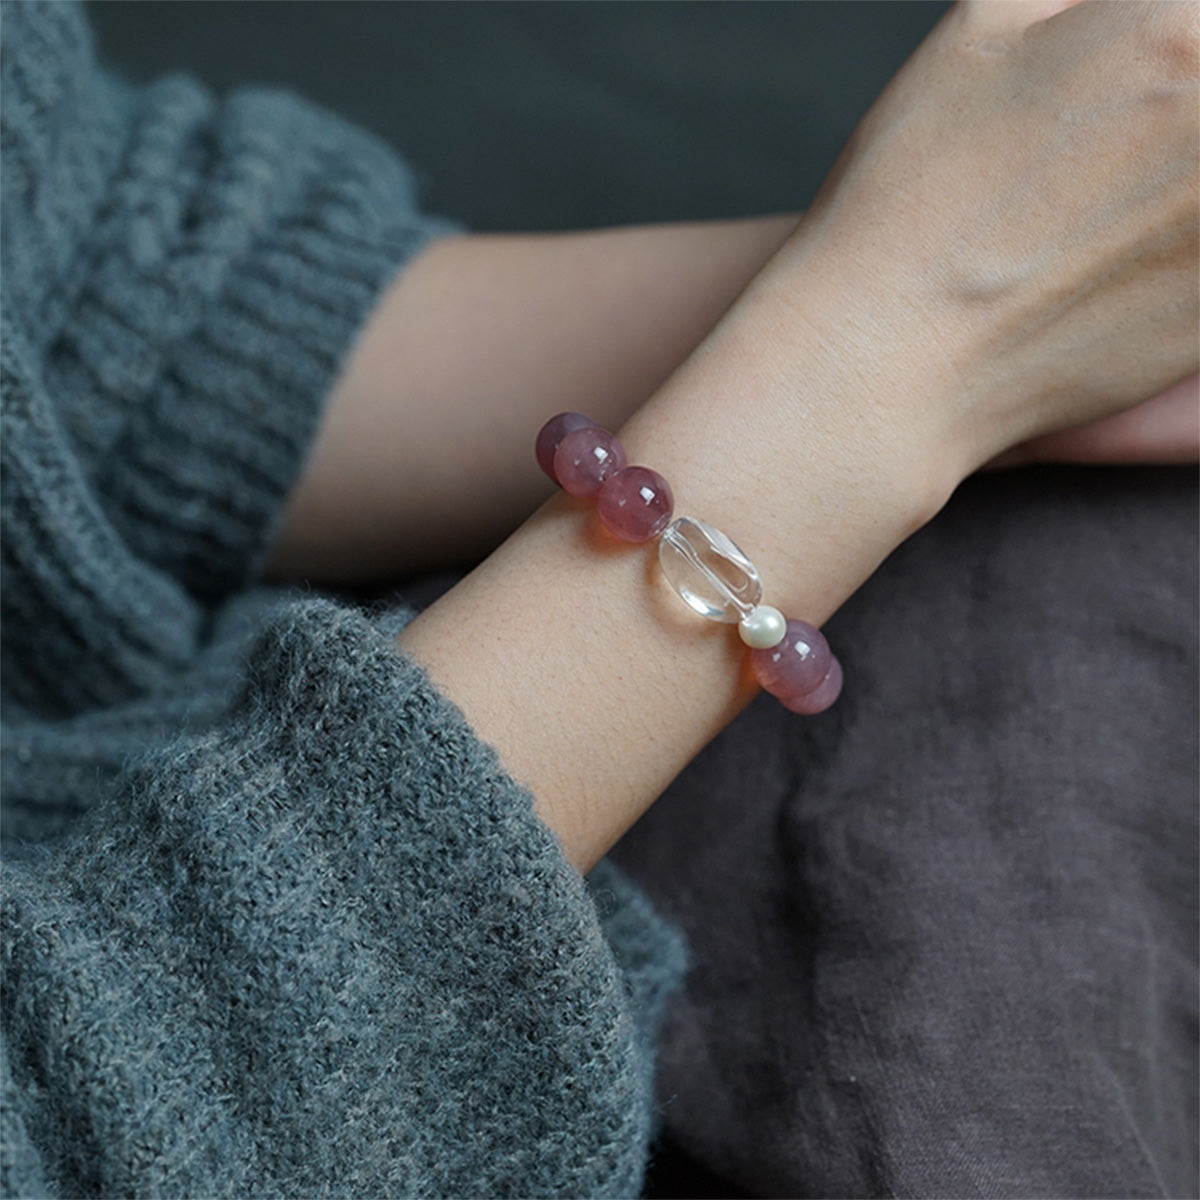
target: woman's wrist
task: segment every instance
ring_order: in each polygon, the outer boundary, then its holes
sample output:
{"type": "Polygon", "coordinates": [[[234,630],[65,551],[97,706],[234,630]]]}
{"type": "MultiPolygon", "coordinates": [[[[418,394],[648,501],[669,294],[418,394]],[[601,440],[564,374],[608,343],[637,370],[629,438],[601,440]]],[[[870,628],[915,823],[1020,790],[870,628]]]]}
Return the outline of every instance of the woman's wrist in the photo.
{"type": "Polygon", "coordinates": [[[876,335],[858,336],[863,327],[851,289],[827,288],[827,279],[790,276],[788,290],[775,287],[767,270],[678,372],[620,431],[630,457],[666,474],[676,491],[676,513],[696,515],[726,531],[761,568],[774,603],[808,620],[822,623],[898,544],[938,512],[967,471],[953,416],[955,376],[941,357],[928,358],[882,335],[889,323],[880,313],[876,335]],[[807,295],[820,318],[805,316],[793,297],[807,295]],[[830,300],[819,306],[814,297],[826,290],[830,300]]]}
{"type": "MultiPolygon", "coordinates": [[[[542,818],[557,832],[572,860],[584,870],[612,844],[699,751],[758,692],[735,629],[699,620],[663,583],[652,548],[618,543],[602,531],[591,506],[560,495],[547,504],[471,575],[407,627],[399,641],[499,753],[507,770],[534,793],[542,818]]],[[[864,384],[877,376],[868,363],[840,360],[836,346],[799,324],[764,291],[740,301],[699,349],[620,432],[631,459],[665,473],[676,490],[676,512],[710,521],[739,543],[763,574],[765,601],[819,625],[863,582],[894,547],[936,511],[954,485],[941,471],[937,421],[922,426],[919,400],[941,385],[934,372],[888,382],[888,387],[864,397],[864,384]]]]}

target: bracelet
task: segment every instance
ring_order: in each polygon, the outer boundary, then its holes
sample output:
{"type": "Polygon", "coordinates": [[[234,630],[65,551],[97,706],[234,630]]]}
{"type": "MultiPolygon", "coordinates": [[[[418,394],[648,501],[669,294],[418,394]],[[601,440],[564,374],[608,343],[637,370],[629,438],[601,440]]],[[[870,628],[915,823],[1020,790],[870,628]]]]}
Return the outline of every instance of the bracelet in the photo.
{"type": "Polygon", "coordinates": [[[600,522],[614,537],[636,544],[659,537],[658,558],[667,581],[690,608],[709,620],[738,625],[739,636],[751,649],[752,669],[759,683],[793,713],[814,714],[833,705],[842,688],[843,670],[820,631],[806,622],[785,617],[778,609],[761,603],[762,584],[756,567],[727,535],[704,522],[687,516],[672,520],[673,496],[667,481],[651,468],[628,464],[625,452],[617,437],[580,413],[566,412],[549,419],[537,436],[535,451],[539,466],[556,484],[575,497],[596,500],[600,522]]]}

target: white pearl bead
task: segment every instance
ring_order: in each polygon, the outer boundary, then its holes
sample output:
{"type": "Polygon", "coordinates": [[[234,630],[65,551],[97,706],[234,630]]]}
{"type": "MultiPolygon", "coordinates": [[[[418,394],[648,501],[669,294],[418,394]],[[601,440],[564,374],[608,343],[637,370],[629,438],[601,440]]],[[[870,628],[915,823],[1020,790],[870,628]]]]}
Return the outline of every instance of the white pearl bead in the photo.
{"type": "Polygon", "coordinates": [[[786,620],[780,610],[768,605],[757,605],[739,624],[739,634],[744,643],[753,648],[766,649],[777,645],[786,635],[786,620]]]}

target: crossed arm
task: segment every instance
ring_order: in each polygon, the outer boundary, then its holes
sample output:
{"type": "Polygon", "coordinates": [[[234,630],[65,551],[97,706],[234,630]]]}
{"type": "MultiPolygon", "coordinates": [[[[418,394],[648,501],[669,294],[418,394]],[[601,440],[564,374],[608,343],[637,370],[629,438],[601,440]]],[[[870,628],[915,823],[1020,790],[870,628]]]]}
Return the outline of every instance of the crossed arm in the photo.
{"type": "MultiPolygon", "coordinates": [[[[791,217],[565,235],[450,239],[431,248],[392,285],[347,363],[310,462],[286,510],[273,571],[340,583],[478,559],[514,528],[550,490],[532,461],[532,435],[552,412],[578,408],[620,433],[632,460],[662,470],[676,489],[676,511],[703,517],[729,533],[762,569],[772,604],[821,624],[902,540],[937,512],[963,476],[987,464],[1054,456],[1076,461],[1183,461],[1196,459],[1194,146],[1189,91],[1141,79],[1170,19],[1179,49],[1194,35],[1171,6],[1088,5],[1045,21],[1032,4],[962,5],[948,16],[875,106],[804,221],[791,217]],[[1009,96],[1045,85],[1046,108],[1008,117],[1009,96]],[[1131,91],[1128,108],[1113,104],[1114,80],[1131,91]],[[1095,231],[1082,251],[1071,240],[1090,220],[1095,231]],[[1075,125],[1052,117],[1064,103],[1077,109],[1075,125]],[[1036,201],[1054,192],[1059,207],[1041,212],[1036,201]],[[1080,71],[1081,46],[1101,61],[1080,71]],[[1078,142],[1086,128],[1106,155],[1078,142]]],[[[697,621],[655,583],[651,554],[604,540],[584,506],[556,496],[401,635],[401,643],[494,747],[581,869],[595,861],[755,693],[736,634],[697,621]]]]}
{"type": "MultiPolygon", "coordinates": [[[[610,429],[620,428],[692,352],[798,225],[798,214],[718,222],[699,222],[544,235],[469,235],[434,243],[393,282],[351,356],[327,406],[323,428],[286,510],[271,564],[271,574],[338,584],[399,577],[428,569],[477,561],[510,533],[551,491],[532,458],[532,436],[551,414],[565,410],[585,411],[610,429]]],[[[1200,455],[1200,409],[1194,375],[1155,399],[1115,416],[1028,441],[1001,454],[995,465],[1042,461],[1109,463],[1192,462],[1200,455]]]]}

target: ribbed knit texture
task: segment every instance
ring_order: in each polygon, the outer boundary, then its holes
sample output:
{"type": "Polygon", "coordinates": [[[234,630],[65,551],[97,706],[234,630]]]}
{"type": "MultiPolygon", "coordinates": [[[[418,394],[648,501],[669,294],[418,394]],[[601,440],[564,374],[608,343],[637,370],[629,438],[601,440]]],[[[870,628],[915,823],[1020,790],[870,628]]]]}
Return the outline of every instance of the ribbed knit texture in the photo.
{"type": "Polygon", "coordinates": [[[4,958],[0,1186],[6,1196],[345,1196],[636,1195],[651,1132],[653,1043],[663,999],[680,975],[682,948],[619,873],[602,866],[585,886],[492,752],[393,642],[406,613],[367,616],[323,598],[299,598],[251,586],[339,365],[387,279],[428,239],[453,227],[418,214],[408,173],[386,146],[287,94],[245,89],[220,102],[182,77],[137,90],[97,70],[80,7],[24,0],[1,8],[3,161],[2,368],[4,958]]]}
{"type": "Polygon", "coordinates": [[[677,967],[677,955],[622,880],[601,871],[603,919],[528,802],[458,715],[362,616],[316,600],[287,604],[266,623],[249,659],[245,693],[219,728],[169,744],[132,765],[114,796],[84,819],[78,835],[55,847],[11,854],[7,865],[5,1018],[9,1059],[25,1076],[17,1111],[41,1161],[20,1150],[5,1166],[37,1168],[66,1195],[636,1196],[650,1121],[648,1026],[677,967]],[[604,925],[622,931],[618,951],[605,939],[604,925]]]}
{"type": "Polygon", "coordinates": [[[23,586],[4,588],[6,689],[39,711],[62,712],[125,698],[190,657],[199,619],[193,600],[212,603],[255,576],[270,542],[280,503],[314,434],[322,401],[377,292],[403,261],[450,225],[417,212],[409,172],[386,145],[291,95],[246,87],[219,103],[194,80],[175,76],[139,90],[95,69],[86,24],[74,3],[9,4],[3,9],[3,288],[5,319],[5,568],[17,568],[23,586]],[[83,647],[97,660],[85,679],[65,669],[83,647]],[[11,663],[6,648],[32,639],[44,650],[11,663]],[[61,545],[52,563],[39,552],[48,537],[61,545]],[[51,502],[42,484],[51,473],[60,480],[51,502]]]}

